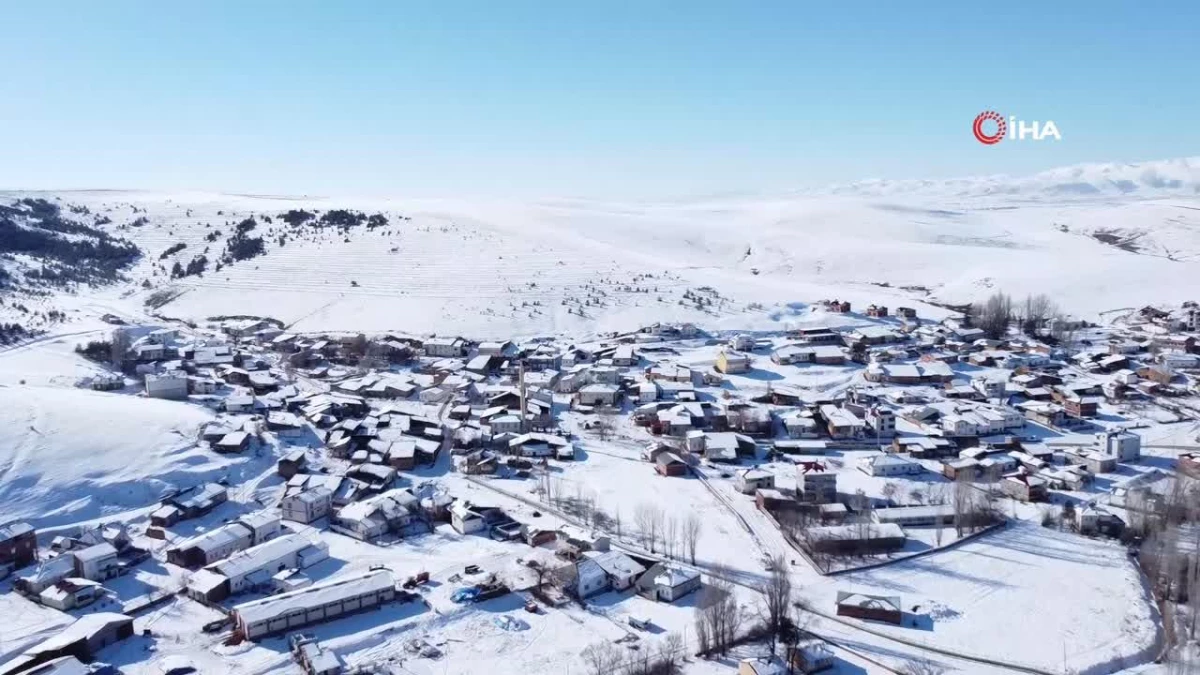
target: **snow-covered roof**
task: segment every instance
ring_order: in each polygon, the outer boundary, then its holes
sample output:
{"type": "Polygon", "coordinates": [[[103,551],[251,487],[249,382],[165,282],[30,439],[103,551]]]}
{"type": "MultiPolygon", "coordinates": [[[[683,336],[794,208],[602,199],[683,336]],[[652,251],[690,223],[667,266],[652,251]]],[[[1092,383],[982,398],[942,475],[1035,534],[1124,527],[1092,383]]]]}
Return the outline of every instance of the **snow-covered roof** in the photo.
{"type": "Polygon", "coordinates": [[[133,622],[133,618],[123,614],[110,612],[97,612],[82,617],[59,633],[31,649],[27,654],[37,654],[64,649],[81,640],[86,640],[113,623],[133,622]]]}
{"type": "Polygon", "coordinates": [[[73,552],[74,557],[81,562],[86,562],[100,560],[111,557],[116,557],[118,553],[116,549],[109,543],[101,543],[79,550],[73,552]]]}
{"type": "Polygon", "coordinates": [[[746,482],[762,480],[773,478],[773,474],[765,470],[753,468],[747,468],[736,471],[738,478],[746,482]]]}
{"type": "Polygon", "coordinates": [[[654,584],[658,586],[671,587],[677,587],[700,577],[700,572],[698,571],[675,566],[666,565],[654,579],[654,584]]]}
{"type": "Polygon", "coordinates": [[[756,657],[742,660],[739,668],[739,672],[744,672],[748,670],[755,675],[787,675],[788,669],[780,659],[776,657],[756,657]]]}
{"type": "Polygon", "coordinates": [[[299,534],[288,534],[236,553],[224,560],[212,564],[207,567],[231,578],[241,577],[263,568],[274,565],[278,560],[286,558],[314,545],[309,539],[299,534]]]}
{"type": "Polygon", "coordinates": [[[886,523],[882,524],[870,524],[865,527],[861,524],[813,527],[808,530],[809,534],[815,541],[822,540],[844,540],[848,541],[899,538],[905,538],[904,530],[899,526],[893,523],[886,523]]]}
{"type": "Polygon", "coordinates": [[[867,458],[867,463],[874,467],[887,466],[908,466],[914,464],[914,462],[901,456],[893,454],[883,454],[867,458]]]}
{"type": "Polygon", "coordinates": [[[238,521],[244,523],[249,527],[256,530],[273,525],[278,525],[281,519],[279,515],[270,511],[263,510],[246,514],[238,518],[238,521]]]}
{"type": "Polygon", "coordinates": [[[395,581],[390,571],[383,569],[341,578],[273,596],[240,604],[232,609],[247,624],[260,624],[282,616],[323,607],[347,598],[382,592],[395,586],[395,581]]]}
{"type": "Polygon", "coordinates": [[[845,427],[864,426],[863,420],[850,411],[830,404],[826,404],[819,407],[820,412],[830,424],[839,427],[845,427]]]}
{"type": "Polygon", "coordinates": [[[880,523],[902,521],[907,518],[945,518],[954,514],[953,504],[934,504],[929,505],[877,508],[870,513],[880,523]]]}
{"type": "Polygon", "coordinates": [[[187,587],[191,590],[204,595],[207,595],[228,581],[227,577],[211,570],[203,568],[194,572],[189,578],[187,582],[187,587]]]}
{"type": "Polygon", "coordinates": [[[530,443],[543,443],[557,447],[563,447],[569,445],[569,441],[557,435],[537,432],[531,432],[517,436],[509,441],[509,447],[518,447],[530,443]]]}
{"type": "Polygon", "coordinates": [[[620,551],[609,551],[591,557],[605,572],[613,576],[628,577],[646,572],[645,567],[620,551]]]}
{"type": "Polygon", "coordinates": [[[25,675],[89,675],[92,671],[75,657],[70,655],[66,655],[43,663],[27,671],[25,675]]]}
{"type": "Polygon", "coordinates": [[[900,598],[895,596],[878,596],[860,593],[856,593],[839,591],[837,601],[839,605],[855,606],[862,608],[869,608],[884,609],[892,611],[901,611],[901,607],[900,598]]]}
{"type": "Polygon", "coordinates": [[[365,520],[377,513],[390,520],[403,515],[417,503],[417,498],[407,491],[402,489],[394,489],[345,506],[337,514],[338,519],[350,521],[365,520]]]}
{"type": "Polygon", "coordinates": [[[181,550],[191,548],[197,548],[203,551],[217,550],[240,539],[247,539],[250,535],[248,528],[241,523],[235,521],[221,526],[213,530],[197,535],[178,544],[175,548],[181,550]]]}
{"type": "Polygon", "coordinates": [[[0,541],[6,541],[34,531],[33,527],[27,523],[21,522],[16,522],[0,527],[0,541]]]}

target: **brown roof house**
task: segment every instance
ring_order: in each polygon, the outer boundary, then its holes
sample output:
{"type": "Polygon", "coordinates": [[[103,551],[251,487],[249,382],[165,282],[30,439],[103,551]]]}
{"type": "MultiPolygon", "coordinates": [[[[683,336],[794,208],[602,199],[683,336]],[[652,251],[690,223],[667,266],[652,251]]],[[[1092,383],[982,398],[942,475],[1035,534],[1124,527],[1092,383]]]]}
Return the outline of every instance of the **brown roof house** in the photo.
{"type": "Polygon", "coordinates": [[[902,625],[903,615],[900,598],[896,596],[879,596],[842,591],[837,593],[837,615],[902,625]]]}

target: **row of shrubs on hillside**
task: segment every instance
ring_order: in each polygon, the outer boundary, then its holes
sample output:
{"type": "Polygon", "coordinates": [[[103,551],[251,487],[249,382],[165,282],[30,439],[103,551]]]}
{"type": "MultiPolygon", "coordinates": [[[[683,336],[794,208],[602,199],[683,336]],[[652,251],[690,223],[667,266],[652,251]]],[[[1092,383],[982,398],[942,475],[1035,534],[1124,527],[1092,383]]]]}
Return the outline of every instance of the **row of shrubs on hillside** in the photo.
{"type": "Polygon", "coordinates": [[[300,209],[293,209],[276,216],[281,220],[291,226],[296,227],[310,224],[316,227],[336,228],[344,231],[366,225],[366,229],[371,230],[388,225],[389,221],[387,217],[381,213],[369,215],[362,212],[342,209],[329,210],[318,216],[316,213],[300,209]]]}
{"type": "Polygon", "coordinates": [[[121,272],[138,260],[142,253],[136,245],[124,239],[114,237],[95,227],[65,217],[57,205],[42,199],[22,199],[9,206],[0,206],[0,255],[6,256],[21,255],[26,256],[41,264],[39,268],[32,268],[25,275],[26,279],[37,280],[52,285],[109,283],[122,279],[121,272]]]}

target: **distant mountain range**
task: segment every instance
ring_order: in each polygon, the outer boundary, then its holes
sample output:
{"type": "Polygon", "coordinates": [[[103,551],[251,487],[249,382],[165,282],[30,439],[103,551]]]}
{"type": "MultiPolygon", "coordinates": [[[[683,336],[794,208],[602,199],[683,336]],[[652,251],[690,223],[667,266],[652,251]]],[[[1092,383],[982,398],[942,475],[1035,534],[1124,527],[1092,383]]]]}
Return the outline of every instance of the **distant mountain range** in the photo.
{"type": "Polygon", "coordinates": [[[864,181],[815,189],[806,193],[815,194],[874,196],[918,195],[962,198],[994,196],[1035,200],[1098,197],[1133,197],[1200,196],[1200,157],[1193,157],[1132,163],[1106,163],[1084,164],[1057,168],[1031,175],[1017,177],[1001,175],[942,180],[896,180],[864,181]]]}
{"type": "Polygon", "coordinates": [[[661,321],[693,321],[717,328],[770,330],[804,318],[804,303],[835,296],[855,303],[918,304],[935,313],[937,305],[969,303],[995,292],[1049,294],[1072,315],[1090,317],[1121,307],[1192,300],[1200,273],[1200,157],[1133,164],[1098,164],[1061,168],[1025,177],[986,177],[939,181],[872,181],[784,194],[716,197],[676,202],[609,202],[590,200],[354,199],[112,191],[0,192],[0,211],[12,236],[0,242],[0,319],[42,329],[96,311],[132,314],[150,309],[188,320],[243,314],[274,316],[297,330],[400,331],[494,337],[608,331],[661,321]]]}

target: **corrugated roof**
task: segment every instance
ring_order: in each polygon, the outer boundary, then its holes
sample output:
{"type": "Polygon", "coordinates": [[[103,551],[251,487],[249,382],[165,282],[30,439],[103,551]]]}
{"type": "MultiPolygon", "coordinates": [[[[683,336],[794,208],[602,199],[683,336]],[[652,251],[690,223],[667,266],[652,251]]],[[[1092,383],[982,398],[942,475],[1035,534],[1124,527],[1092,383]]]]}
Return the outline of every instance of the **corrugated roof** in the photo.
{"type": "Polygon", "coordinates": [[[295,613],[305,611],[330,604],[346,598],[376,593],[395,588],[395,580],[389,570],[375,570],[369,572],[341,578],[274,596],[237,605],[233,609],[246,624],[257,624],[295,613]]]}

